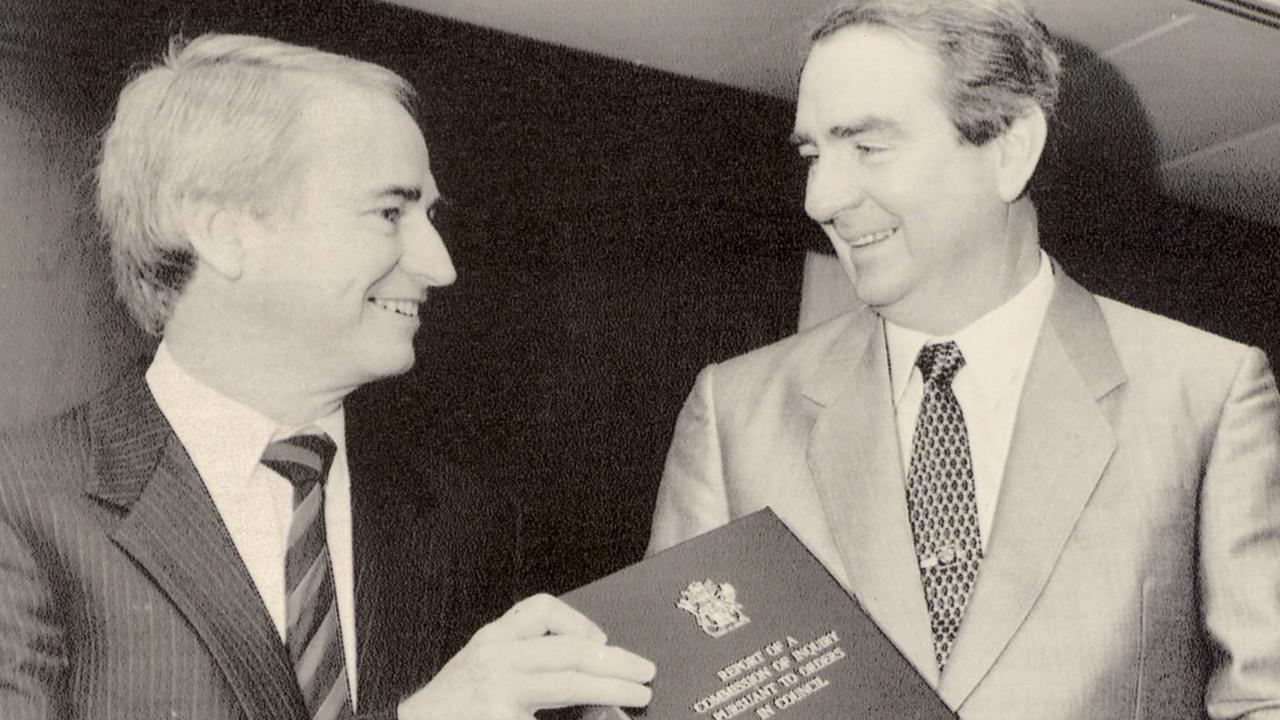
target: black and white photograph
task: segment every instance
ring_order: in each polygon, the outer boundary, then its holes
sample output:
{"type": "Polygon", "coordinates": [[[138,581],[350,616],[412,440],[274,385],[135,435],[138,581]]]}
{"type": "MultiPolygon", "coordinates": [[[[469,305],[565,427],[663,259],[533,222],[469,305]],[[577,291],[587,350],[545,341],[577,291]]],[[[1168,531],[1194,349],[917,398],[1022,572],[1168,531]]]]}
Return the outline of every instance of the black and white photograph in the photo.
{"type": "Polygon", "coordinates": [[[1280,720],[1280,220],[1280,0],[0,0],[0,717],[9,720],[338,720],[769,720],[1280,720]]]}

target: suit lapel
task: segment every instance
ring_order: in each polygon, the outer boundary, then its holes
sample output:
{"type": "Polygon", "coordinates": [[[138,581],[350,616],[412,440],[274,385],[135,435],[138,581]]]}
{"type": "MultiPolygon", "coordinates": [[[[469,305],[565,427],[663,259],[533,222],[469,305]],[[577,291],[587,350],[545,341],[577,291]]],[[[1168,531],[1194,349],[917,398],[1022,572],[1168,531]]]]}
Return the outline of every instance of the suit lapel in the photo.
{"type": "Polygon", "coordinates": [[[823,501],[823,507],[851,588],[861,605],[925,678],[936,686],[938,678],[926,608],[907,515],[904,478],[896,432],[882,322],[868,310],[852,314],[849,328],[806,385],[803,392],[816,406],[817,415],[808,451],[808,463],[823,501]]]}
{"type": "Polygon", "coordinates": [[[1056,278],[1057,286],[1026,379],[987,552],[938,691],[951,707],[958,708],[990,669],[1030,611],[1044,587],[1082,511],[1117,445],[1111,427],[1097,402],[1125,381],[1096,300],[1059,271],[1056,278]]]}
{"type": "Polygon", "coordinates": [[[108,535],[154,580],[203,641],[251,720],[305,717],[305,712],[285,649],[195,468],[154,401],[140,374],[131,374],[92,405],[90,421],[96,472],[85,491],[121,511],[108,522],[108,535]]]}

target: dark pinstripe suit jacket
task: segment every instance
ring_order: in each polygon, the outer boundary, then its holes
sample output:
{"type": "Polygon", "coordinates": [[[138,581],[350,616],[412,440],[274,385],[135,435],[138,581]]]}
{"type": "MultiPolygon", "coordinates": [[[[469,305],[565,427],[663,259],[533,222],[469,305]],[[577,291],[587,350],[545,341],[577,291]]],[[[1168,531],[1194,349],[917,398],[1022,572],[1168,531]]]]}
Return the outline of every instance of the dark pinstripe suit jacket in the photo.
{"type": "MultiPolygon", "coordinates": [[[[0,718],[189,718],[302,719],[306,715],[285,650],[192,463],[153,400],[140,372],[132,372],[100,397],[42,425],[0,436],[0,718]]],[[[517,515],[506,494],[420,459],[388,463],[385,442],[351,418],[347,434],[352,480],[358,660],[361,715],[391,714],[399,698],[425,683],[482,624],[497,617],[514,601],[517,515]]]]}

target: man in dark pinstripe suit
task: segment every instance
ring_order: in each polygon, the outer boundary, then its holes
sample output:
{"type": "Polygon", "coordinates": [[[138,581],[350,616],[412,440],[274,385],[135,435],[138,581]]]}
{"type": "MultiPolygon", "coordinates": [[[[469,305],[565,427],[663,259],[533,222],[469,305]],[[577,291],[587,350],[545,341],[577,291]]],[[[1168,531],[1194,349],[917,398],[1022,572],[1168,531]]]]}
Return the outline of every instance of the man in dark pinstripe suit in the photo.
{"type": "Polygon", "coordinates": [[[172,46],[163,62],[136,77],[122,93],[98,169],[99,209],[111,246],[119,293],[142,326],[162,340],[146,373],[131,373],[96,399],[46,423],[0,437],[0,718],[316,718],[348,715],[413,718],[529,718],[536,709],[581,704],[643,705],[653,665],[606,642],[598,627],[556,599],[539,595],[511,606],[516,512],[501,490],[420,458],[385,461],[396,450],[343,414],[343,399],[355,388],[412,366],[419,308],[429,289],[452,283],[456,272],[432,220],[439,195],[411,108],[411,90],[400,77],[376,65],[255,37],[212,35],[172,46]],[[321,470],[320,515],[324,608],[337,620],[324,625],[325,654],[345,670],[326,686],[340,701],[317,709],[298,685],[314,675],[307,656],[285,647],[302,599],[284,581],[285,556],[293,551],[294,490],[262,453],[299,434],[325,437],[334,454],[321,470]]]}

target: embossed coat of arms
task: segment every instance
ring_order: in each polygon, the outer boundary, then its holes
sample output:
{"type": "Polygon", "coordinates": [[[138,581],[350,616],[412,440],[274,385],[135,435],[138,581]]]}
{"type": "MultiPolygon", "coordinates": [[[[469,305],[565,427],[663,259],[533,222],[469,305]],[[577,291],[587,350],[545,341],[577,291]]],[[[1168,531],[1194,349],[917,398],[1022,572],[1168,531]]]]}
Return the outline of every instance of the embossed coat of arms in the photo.
{"type": "Polygon", "coordinates": [[[750,622],[750,618],[743,613],[743,605],[737,600],[735,587],[728,583],[716,583],[710,579],[692,582],[682,592],[675,606],[692,614],[700,627],[707,635],[717,638],[750,622]]]}

